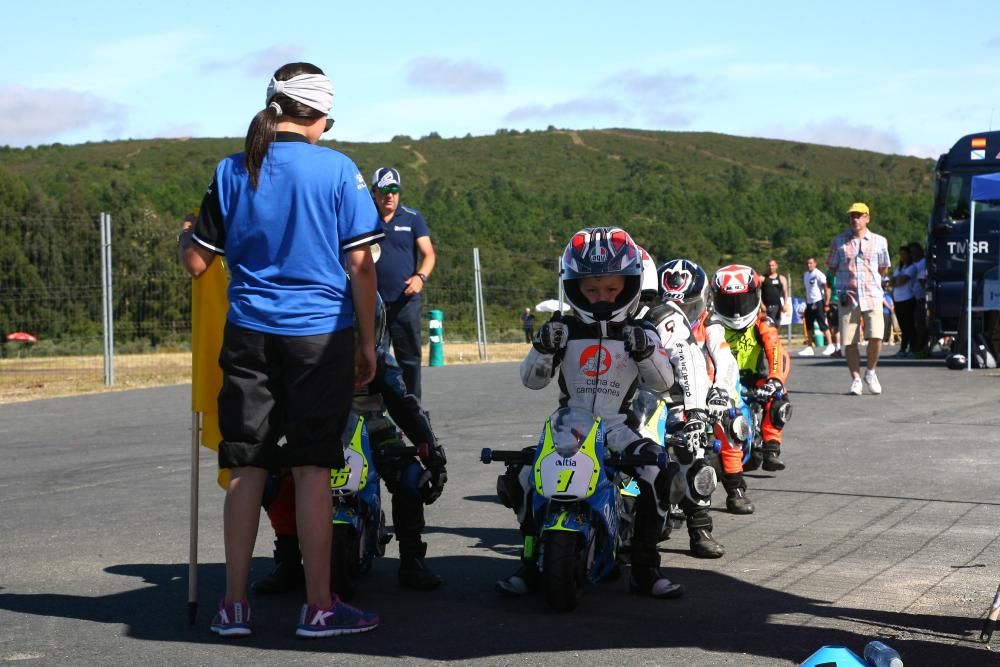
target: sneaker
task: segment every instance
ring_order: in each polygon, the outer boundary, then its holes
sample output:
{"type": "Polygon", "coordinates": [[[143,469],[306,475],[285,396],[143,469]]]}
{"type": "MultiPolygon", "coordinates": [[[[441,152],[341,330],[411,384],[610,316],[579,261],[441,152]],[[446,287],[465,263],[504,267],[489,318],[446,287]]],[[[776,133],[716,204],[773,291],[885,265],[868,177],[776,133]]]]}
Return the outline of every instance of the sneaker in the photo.
{"type": "Polygon", "coordinates": [[[842,358],[843,354],[841,348],[837,347],[831,356],[834,358],[842,358]]]}
{"type": "Polygon", "coordinates": [[[853,395],[862,395],[863,391],[863,386],[861,378],[853,378],[850,388],[849,393],[853,395]]]}
{"type": "Polygon", "coordinates": [[[864,375],[864,381],[868,386],[870,392],[876,395],[881,394],[882,391],[881,386],[874,370],[867,370],[864,375]]]}
{"type": "Polygon", "coordinates": [[[821,353],[825,356],[829,356],[833,355],[836,351],[835,345],[829,344],[824,349],[821,353]]]}
{"type": "Polygon", "coordinates": [[[360,610],[345,603],[335,596],[333,602],[329,608],[323,609],[310,604],[303,605],[296,631],[296,636],[306,638],[317,638],[350,634],[356,634],[374,630],[379,624],[379,618],[377,614],[360,610]]]}
{"type": "Polygon", "coordinates": [[[249,624],[250,618],[250,607],[246,600],[239,601],[226,604],[224,599],[219,601],[219,608],[210,625],[211,631],[223,637],[239,637],[248,636],[252,633],[249,624]]]}
{"type": "Polygon", "coordinates": [[[511,596],[523,596],[535,591],[540,587],[540,575],[536,565],[531,562],[522,562],[522,564],[514,574],[504,579],[497,580],[496,585],[497,591],[503,594],[511,596]]]}
{"type": "Polygon", "coordinates": [[[811,346],[803,349],[798,352],[798,356],[814,356],[815,353],[813,348],[811,346]]]}

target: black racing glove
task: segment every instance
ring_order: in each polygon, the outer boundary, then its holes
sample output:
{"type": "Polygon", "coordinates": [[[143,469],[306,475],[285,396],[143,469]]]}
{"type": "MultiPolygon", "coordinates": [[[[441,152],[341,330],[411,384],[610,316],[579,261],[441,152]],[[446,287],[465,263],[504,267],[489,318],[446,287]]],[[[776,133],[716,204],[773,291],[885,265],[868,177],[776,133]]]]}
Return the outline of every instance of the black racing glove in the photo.
{"type": "Polygon", "coordinates": [[[634,325],[624,325],[622,332],[624,345],[625,349],[635,361],[641,361],[650,357],[654,353],[657,344],[648,337],[646,331],[643,327],[634,325]]]}
{"type": "Polygon", "coordinates": [[[554,320],[550,320],[542,325],[534,337],[533,341],[533,345],[535,349],[544,354],[555,354],[566,345],[568,338],[568,327],[562,322],[554,320]]]}
{"type": "Polygon", "coordinates": [[[722,388],[713,386],[709,390],[706,398],[707,410],[709,418],[713,423],[721,419],[730,405],[730,397],[727,391],[722,388]]]}
{"type": "Polygon", "coordinates": [[[682,434],[686,442],[689,449],[694,450],[698,448],[707,448],[709,437],[711,431],[708,414],[704,411],[700,410],[691,410],[686,413],[687,418],[682,430],[682,434]]]}
{"type": "Polygon", "coordinates": [[[447,481],[446,458],[443,448],[438,444],[429,445],[425,443],[417,444],[420,455],[425,467],[417,486],[420,494],[421,500],[427,505],[433,504],[441,495],[447,481]]]}

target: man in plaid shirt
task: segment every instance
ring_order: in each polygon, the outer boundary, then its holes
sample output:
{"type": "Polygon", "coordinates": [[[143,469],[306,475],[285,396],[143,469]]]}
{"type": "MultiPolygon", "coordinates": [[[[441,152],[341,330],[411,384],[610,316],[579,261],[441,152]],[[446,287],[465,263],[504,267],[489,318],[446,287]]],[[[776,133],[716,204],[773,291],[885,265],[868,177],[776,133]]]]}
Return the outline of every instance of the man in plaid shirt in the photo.
{"type": "Polygon", "coordinates": [[[886,238],[869,230],[870,214],[869,207],[863,203],[853,203],[849,209],[850,228],[832,240],[826,264],[836,273],[837,297],[839,301],[840,329],[841,342],[852,379],[849,394],[862,395],[863,388],[860,366],[859,339],[862,332],[867,342],[867,368],[863,379],[872,394],[881,394],[881,387],[875,372],[882,346],[884,320],[882,314],[882,277],[886,275],[891,264],[886,238]]]}

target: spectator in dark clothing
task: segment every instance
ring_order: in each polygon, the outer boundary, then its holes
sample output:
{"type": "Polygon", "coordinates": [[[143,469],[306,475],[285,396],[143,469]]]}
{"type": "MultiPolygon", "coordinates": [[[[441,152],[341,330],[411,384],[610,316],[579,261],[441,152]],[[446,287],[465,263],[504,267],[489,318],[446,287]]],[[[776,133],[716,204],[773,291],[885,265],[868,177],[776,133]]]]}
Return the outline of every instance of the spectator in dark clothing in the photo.
{"type": "Polygon", "coordinates": [[[525,343],[531,343],[532,341],[535,320],[535,316],[531,312],[531,308],[525,308],[524,314],[520,316],[525,337],[525,343]]]}
{"type": "Polygon", "coordinates": [[[389,336],[408,391],[419,399],[421,395],[420,377],[422,353],[421,342],[422,320],[422,300],[420,295],[435,265],[435,254],[427,225],[419,211],[401,205],[401,180],[398,170],[392,167],[380,167],[374,172],[371,182],[371,192],[383,224],[385,239],[380,245],[381,256],[377,265],[378,291],[386,306],[389,336]]]}

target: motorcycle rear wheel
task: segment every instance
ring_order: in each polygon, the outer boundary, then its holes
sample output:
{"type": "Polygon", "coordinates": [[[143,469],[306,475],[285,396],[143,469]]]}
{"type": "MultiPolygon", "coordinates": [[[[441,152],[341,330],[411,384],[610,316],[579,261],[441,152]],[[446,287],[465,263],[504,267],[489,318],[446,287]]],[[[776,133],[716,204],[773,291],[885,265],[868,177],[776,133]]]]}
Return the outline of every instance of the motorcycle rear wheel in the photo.
{"type": "Polygon", "coordinates": [[[580,539],[579,533],[567,531],[549,531],[544,536],[542,578],[546,600],[554,611],[567,612],[575,609],[582,595],[584,579],[582,556],[579,549],[580,539]]]}

